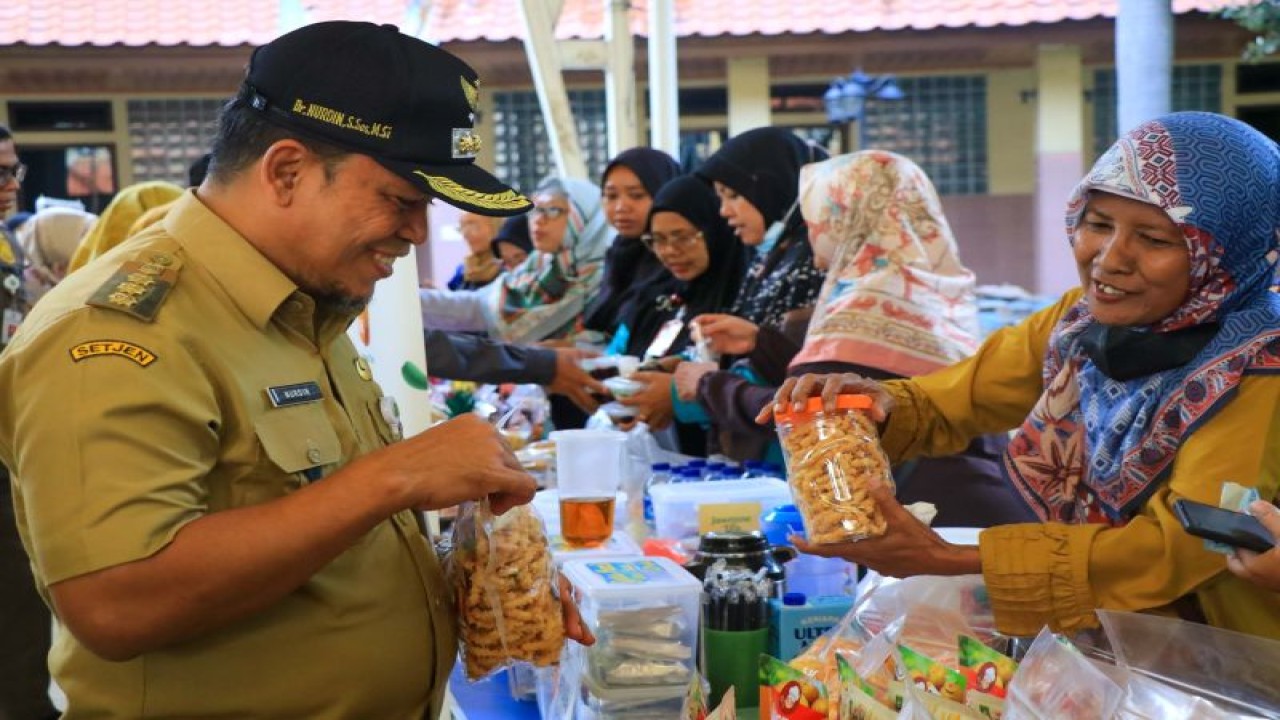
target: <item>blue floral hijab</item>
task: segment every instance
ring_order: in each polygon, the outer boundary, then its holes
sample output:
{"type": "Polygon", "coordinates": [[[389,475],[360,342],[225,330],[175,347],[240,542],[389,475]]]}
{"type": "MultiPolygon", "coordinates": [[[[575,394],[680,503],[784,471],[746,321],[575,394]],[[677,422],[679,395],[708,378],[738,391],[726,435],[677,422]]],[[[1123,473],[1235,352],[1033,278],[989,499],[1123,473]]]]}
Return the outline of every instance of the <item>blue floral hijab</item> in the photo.
{"type": "Polygon", "coordinates": [[[1084,300],[1069,310],[1052,333],[1044,370],[1045,391],[1011,443],[1005,457],[1006,472],[1025,500],[1043,520],[1073,523],[1127,521],[1166,477],[1181,442],[1233,398],[1244,374],[1280,372],[1280,297],[1269,291],[1280,256],[1280,152],[1275,143],[1240,121],[1209,113],[1174,113],[1146,123],[1116,142],[1075,189],[1067,209],[1067,231],[1071,237],[1092,192],[1105,192],[1152,204],[1163,209],[1182,231],[1190,254],[1190,290],[1184,303],[1161,322],[1138,331],[1169,334],[1216,322],[1217,330],[1188,362],[1124,381],[1106,376],[1085,351],[1081,337],[1096,323],[1084,300]]]}

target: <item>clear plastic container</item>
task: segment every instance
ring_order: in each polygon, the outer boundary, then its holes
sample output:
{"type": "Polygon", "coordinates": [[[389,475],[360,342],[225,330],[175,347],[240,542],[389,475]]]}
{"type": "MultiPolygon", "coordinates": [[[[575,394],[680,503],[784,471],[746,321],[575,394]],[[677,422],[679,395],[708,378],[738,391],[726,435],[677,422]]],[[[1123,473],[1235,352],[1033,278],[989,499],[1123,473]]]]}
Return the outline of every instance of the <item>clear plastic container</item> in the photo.
{"type": "Polygon", "coordinates": [[[837,410],[829,413],[824,411],[821,397],[810,398],[804,410],[779,413],[775,418],[777,430],[786,459],[788,480],[792,496],[803,517],[809,541],[818,544],[833,544],[881,536],[886,532],[886,523],[870,493],[871,483],[880,482],[893,487],[889,461],[880,445],[877,429],[866,411],[872,407],[872,399],[866,395],[844,394],[837,397],[837,410]]]}
{"type": "Polygon", "coordinates": [[[656,537],[678,539],[699,535],[699,507],[711,504],[726,504],[756,502],[760,504],[761,510],[785,503],[791,498],[785,482],[768,477],[733,480],[674,482],[651,488],[656,537]]]}
{"type": "Polygon", "coordinates": [[[582,669],[596,687],[603,689],[651,690],[659,686],[686,686],[695,668],[701,588],[701,583],[686,570],[667,558],[640,558],[610,562],[572,560],[565,562],[560,570],[580,595],[579,607],[583,620],[597,638],[597,643],[586,651],[582,669]]]}

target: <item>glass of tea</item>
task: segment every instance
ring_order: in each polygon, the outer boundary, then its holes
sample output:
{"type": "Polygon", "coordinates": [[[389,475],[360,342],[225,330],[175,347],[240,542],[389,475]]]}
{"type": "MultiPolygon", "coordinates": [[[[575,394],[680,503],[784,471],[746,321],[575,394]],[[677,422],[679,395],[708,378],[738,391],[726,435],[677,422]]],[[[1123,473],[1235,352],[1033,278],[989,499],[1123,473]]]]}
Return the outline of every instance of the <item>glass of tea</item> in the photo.
{"type": "Polygon", "coordinates": [[[609,539],[614,529],[614,508],[625,462],[625,435],[621,432],[606,430],[565,430],[553,432],[550,437],[556,445],[557,483],[559,498],[562,537],[569,547],[578,548],[600,547],[609,539]]]}

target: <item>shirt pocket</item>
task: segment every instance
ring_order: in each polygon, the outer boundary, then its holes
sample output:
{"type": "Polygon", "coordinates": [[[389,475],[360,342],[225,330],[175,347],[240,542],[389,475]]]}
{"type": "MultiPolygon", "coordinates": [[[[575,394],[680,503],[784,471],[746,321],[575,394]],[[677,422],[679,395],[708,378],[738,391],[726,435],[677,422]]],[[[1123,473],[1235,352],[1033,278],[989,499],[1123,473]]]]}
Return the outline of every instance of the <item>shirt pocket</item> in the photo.
{"type": "Polygon", "coordinates": [[[269,411],[255,421],[254,428],[262,453],[254,471],[237,484],[236,493],[237,505],[250,505],[281,497],[307,483],[321,478],[326,467],[340,462],[342,455],[340,441],[322,405],[316,404],[269,411]]]}

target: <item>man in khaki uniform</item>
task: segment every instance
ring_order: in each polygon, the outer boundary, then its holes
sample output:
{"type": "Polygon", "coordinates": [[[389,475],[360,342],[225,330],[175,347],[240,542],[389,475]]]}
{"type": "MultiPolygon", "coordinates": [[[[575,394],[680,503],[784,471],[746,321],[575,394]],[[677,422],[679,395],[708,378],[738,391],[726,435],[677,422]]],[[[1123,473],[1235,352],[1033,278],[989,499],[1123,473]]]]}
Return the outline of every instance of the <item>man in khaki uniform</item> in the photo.
{"type": "Polygon", "coordinates": [[[66,279],[43,300],[0,360],[0,459],[13,470],[18,525],[44,594],[63,626],[50,657],[54,675],[68,697],[67,718],[420,718],[437,713],[456,649],[451,599],[438,561],[412,513],[487,496],[499,511],[531,499],[535,485],[489,425],[466,416],[399,443],[389,407],[343,331],[399,256],[426,239],[425,207],[431,195],[468,210],[499,215],[525,211],[529,202],[472,164],[479,145],[472,130],[478,78],[461,60],[388,26],[342,22],[312,24],[255,51],[241,93],[222,112],[209,180],[181,198],[165,219],[66,279]]]}

